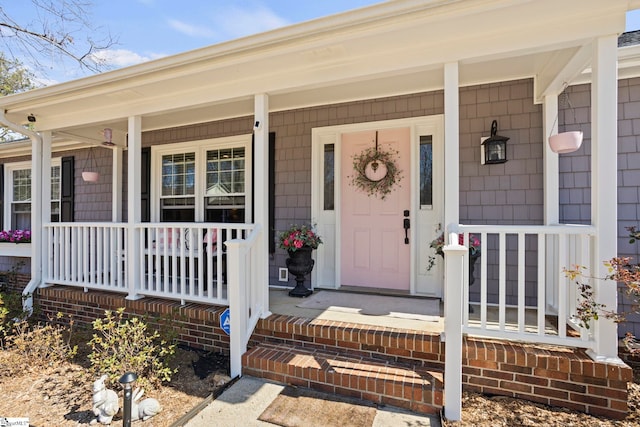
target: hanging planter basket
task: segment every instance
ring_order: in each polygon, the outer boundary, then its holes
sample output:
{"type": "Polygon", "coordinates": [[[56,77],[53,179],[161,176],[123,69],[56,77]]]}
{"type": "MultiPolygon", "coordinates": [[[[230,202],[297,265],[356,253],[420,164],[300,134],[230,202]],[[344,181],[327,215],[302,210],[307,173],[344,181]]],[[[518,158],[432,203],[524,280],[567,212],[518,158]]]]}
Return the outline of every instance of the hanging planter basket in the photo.
{"type": "Polygon", "coordinates": [[[551,150],[555,153],[570,153],[578,150],[581,146],[583,139],[583,131],[571,131],[569,132],[563,132],[549,137],[549,142],[551,150]]]}
{"type": "Polygon", "coordinates": [[[98,181],[99,177],[99,173],[98,172],[88,171],[83,171],[82,173],[82,177],[83,181],[88,182],[94,182],[98,181]]]}
{"type": "Polygon", "coordinates": [[[93,147],[89,148],[89,153],[82,172],[82,177],[83,181],[88,182],[94,182],[98,181],[99,177],[99,173],[95,171],[97,168],[97,163],[94,156],[93,151],[93,147]]]}
{"type": "MultiPolygon", "coordinates": [[[[561,154],[574,152],[580,148],[583,140],[583,131],[568,131],[549,136],[548,140],[549,140],[550,149],[555,153],[561,154]]],[[[565,83],[563,90],[559,97],[559,103],[567,106],[573,113],[574,122],[576,121],[575,112],[567,91],[567,84],[565,83]]],[[[558,121],[558,113],[552,126],[554,130],[558,121]]]]}

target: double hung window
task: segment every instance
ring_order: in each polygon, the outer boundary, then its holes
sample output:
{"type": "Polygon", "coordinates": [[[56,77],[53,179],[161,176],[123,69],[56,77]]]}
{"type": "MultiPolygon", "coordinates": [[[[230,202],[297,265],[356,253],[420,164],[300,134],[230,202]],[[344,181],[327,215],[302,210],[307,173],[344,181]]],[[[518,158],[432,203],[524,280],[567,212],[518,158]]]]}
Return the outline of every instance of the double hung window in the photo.
{"type": "Polygon", "coordinates": [[[224,222],[239,223],[250,222],[250,192],[251,172],[247,165],[251,165],[250,152],[250,137],[245,136],[204,141],[200,141],[196,144],[185,143],[154,147],[153,159],[160,177],[157,188],[158,200],[156,217],[162,222],[224,222]]]}
{"type": "MultiPolygon", "coordinates": [[[[24,230],[31,230],[31,208],[32,194],[31,190],[32,178],[31,162],[5,164],[5,211],[3,229],[24,230]]],[[[51,179],[51,222],[60,222],[60,196],[61,172],[60,159],[53,159],[52,163],[50,179],[51,179]]]]}

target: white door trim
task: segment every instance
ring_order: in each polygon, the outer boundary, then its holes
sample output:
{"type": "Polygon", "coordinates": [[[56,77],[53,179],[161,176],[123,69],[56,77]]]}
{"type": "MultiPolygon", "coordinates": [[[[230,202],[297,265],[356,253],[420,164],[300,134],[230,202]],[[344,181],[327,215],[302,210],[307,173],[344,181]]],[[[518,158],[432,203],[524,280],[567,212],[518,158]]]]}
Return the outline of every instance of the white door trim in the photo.
{"type": "MultiPolygon", "coordinates": [[[[411,132],[411,171],[403,171],[404,178],[401,186],[408,182],[411,187],[411,208],[410,219],[412,225],[409,232],[411,260],[410,265],[410,294],[424,294],[418,281],[418,269],[423,269],[429,254],[424,249],[429,247],[429,241],[422,241],[417,245],[419,219],[417,214],[420,210],[419,199],[419,192],[415,190],[419,187],[419,135],[433,135],[433,164],[434,182],[439,184],[433,188],[434,206],[444,207],[444,115],[428,116],[331,126],[312,129],[312,149],[311,214],[312,222],[317,224],[319,232],[324,242],[316,251],[316,267],[312,272],[312,286],[317,287],[338,289],[340,285],[340,250],[337,236],[341,236],[340,213],[341,199],[340,192],[340,134],[368,130],[376,130],[409,127],[411,132]],[[325,144],[334,144],[334,210],[324,210],[324,172],[323,168],[324,148],[325,144]]],[[[440,284],[439,289],[425,293],[431,296],[442,297],[443,280],[439,280],[440,284]]],[[[439,212],[440,223],[444,220],[442,208],[439,212]]],[[[432,274],[442,276],[441,270],[434,270],[432,274]]]]}

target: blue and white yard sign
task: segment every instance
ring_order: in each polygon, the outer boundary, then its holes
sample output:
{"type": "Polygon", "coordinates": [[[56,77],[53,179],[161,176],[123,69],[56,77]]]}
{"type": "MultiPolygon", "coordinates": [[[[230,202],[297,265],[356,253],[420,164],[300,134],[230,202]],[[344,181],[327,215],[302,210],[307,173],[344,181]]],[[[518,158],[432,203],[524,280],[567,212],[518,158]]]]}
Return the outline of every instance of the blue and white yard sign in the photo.
{"type": "Polygon", "coordinates": [[[220,315],[220,325],[223,331],[228,335],[230,335],[230,319],[229,308],[226,308],[220,315]]]}

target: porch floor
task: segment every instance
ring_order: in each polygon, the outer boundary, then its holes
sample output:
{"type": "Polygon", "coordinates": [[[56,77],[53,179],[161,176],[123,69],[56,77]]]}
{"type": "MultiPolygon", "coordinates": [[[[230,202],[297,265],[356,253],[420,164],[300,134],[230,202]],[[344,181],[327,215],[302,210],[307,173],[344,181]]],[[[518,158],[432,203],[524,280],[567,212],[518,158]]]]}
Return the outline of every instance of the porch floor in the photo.
{"type": "MultiPolygon", "coordinates": [[[[444,321],[442,304],[440,304],[440,317],[431,321],[409,319],[393,317],[386,315],[372,315],[350,312],[323,310],[297,307],[304,299],[288,296],[288,289],[270,289],[270,309],[272,313],[310,319],[324,320],[368,325],[400,329],[416,330],[437,333],[444,331],[444,321]]],[[[315,290],[315,292],[340,292],[342,291],[322,290],[315,290]]],[[[395,296],[389,296],[390,299],[395,296]]],[[[420,299],[416,299],[417,303],[420,299]]]]}
{"type": "MultiPolygon", "coordinates": [[[[278,314],[311,319],[349,323],[408,330],[413,330],[431,333],[440,333],[444,331],[444,310],[442,301],[440,301],[440,317],[427,320],[419,320],[395,317],[388,315],[373,315],[360,313],[297,307],[305,299],[288,296],[289,289],[280,289],[270,288],[270,311],[274,314],[278,314]]],[[[518,330],[517,323],[518,314],[516,308],[507,307],[505,316],[506,320],[505,329],[510,330],[518,330]]],[[[525,316],[526,331],[533,332],[537,329],[537,315],[535,309],[526,309],[525,316]]],[[[487,307],[487,324],[490,329],[498,329],[498,307],[487,307]]],[[[475,311],[470,314],[469,324],[473,327],[480,324],[480,310],[478,305],[471,304],[475,311]]],[[[557,318],[553,317],[547,319],[546,326],[546,333],[552,335],[557,334],[557,318]]],[[[316,289],[315,292],[344,292],[340,291],[316,289]]],[[[390,298],[399,297],[410,297],[406,295],[394,295],[386,295],[390,298]]],[[[416,304],[418,304],[422,298],[416,297],[416,304]]],[[[354,292],[350,288],[347,292],[354,292]]]]}

